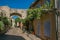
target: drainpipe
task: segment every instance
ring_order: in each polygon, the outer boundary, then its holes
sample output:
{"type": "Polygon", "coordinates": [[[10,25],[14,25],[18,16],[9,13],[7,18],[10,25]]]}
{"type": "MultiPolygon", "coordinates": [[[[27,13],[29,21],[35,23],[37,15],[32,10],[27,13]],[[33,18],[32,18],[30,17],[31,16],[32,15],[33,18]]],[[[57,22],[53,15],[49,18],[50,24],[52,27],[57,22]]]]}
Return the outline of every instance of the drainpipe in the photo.
{"type": "Polygon", "coordinates": [[[56,40],[58,40],[58,18],[59,12],[57,11],[58,10],[58,0],[55,0],[54,4],[54,8],[57,9],[57,10],[56,11],[55,9],[56,19],[56,40]]]}
{"type": "Polygon", "coordinates": [[[58,11],[56,11],[56,24],[57,22],[56,27],[56,40],[58,40],[58,14],[59,16],[58,11]]]}

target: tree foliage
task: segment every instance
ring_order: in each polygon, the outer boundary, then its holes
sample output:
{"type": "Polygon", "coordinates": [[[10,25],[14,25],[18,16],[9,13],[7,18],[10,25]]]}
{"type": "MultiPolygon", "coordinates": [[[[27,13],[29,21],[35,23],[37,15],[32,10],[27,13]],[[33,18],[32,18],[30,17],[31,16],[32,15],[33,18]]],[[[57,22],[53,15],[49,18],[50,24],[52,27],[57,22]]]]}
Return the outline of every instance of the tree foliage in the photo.
{"type": "Polygon", "coordinates": [[[26,19],[16,18],[15,21],[16,23],[19,22],[25,23],[26,19]]]}
{"type": "Polygon", "coordinates": [[[21,19],[20,18],[16,18],[15,21],[16,22],[21,22],[21,19]]]}
{"type": "Polygon", "coordinates": [[[7,17],[3,17],[3,19],[2,20],[5,25],[9,25],[10,23],[7,17]]]}

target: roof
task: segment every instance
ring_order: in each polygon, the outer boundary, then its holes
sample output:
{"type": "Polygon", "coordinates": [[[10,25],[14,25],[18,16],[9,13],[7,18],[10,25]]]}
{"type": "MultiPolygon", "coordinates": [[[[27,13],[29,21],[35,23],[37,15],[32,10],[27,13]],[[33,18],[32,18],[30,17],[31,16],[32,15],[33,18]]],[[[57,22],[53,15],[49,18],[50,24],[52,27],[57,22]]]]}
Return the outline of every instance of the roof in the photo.
{"type": "Polygon", "coordinates": [[[41,0],[37,0],[33,3],[32,4],[29,8],[33,7],[34,5],[35,7],[35,3],[36,4],[41,0]]]}
{"type": "Polygon", "coordinates": [[[44,0],[37,0],[33,3],[32,4],[29,8],[33,7],[39,3],[41,1],[42,2],[44,0]]]}

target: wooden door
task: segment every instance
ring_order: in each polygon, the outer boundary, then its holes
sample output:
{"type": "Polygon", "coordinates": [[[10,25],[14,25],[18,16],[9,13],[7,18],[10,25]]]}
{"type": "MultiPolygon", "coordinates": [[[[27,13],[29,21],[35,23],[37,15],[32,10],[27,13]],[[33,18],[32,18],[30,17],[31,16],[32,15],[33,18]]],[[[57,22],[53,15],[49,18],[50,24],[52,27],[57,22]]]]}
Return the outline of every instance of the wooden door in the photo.
{"type": "Polygon", "coordinates": [[[38,19],[36,29],[36,34],[39,38],[40,36],[40,21],[38,19]]]}

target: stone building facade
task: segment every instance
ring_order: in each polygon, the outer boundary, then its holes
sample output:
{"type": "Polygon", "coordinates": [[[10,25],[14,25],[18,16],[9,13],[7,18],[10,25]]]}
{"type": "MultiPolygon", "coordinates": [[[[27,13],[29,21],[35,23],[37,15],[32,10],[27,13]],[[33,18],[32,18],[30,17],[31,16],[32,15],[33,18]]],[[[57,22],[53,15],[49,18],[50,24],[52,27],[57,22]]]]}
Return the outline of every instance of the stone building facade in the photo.
{"type": "Polygon", "coordinates": [[[1,11],[5,17],[6,16],[9,18],[13,15],[18,15],[16,16],[22,15],[20,17],[23,19],[26,17],[27,13],[26,9],[16,9],[10,8],[7,6],[0,6],[0,13],[1,15],[1,11]],[[10,17],[10,15],[11,15],[11,16],[10,17]],[[5,15],[4,15],[4,14],[5,14],[5,15]]]}
{"type": "MultiPolygon", "coordinates": [[[[35,35],[39,37],[43,40],[56,40],[56,27],[55,14],[53,10],[52,12],[48,12],[44,15],[41,16],[40,20],[36,19],[33,21],[34,27],[34,29],[35,35]]],[[[42,5],[43,7],[43,5],[46,1],[51,2],[55,3],[53,2],[56,0],[49,0],[51,1],[47,0],[37,0],[37,1],[33,3],[30,7],[30,9],[40,8],[42,5]]],[[[54,5],[53,4],[53,6],[54,6],[54,5]]]]}
{"type": "Polygon", "coordinates": [[[15,24],[15,20],[11,17],[14,15],[16,15],[22,19],[26,18],[27,14],[27,13],[26,9],[14,9],[7,6],[0,6],[0,16],[4,16],[9,17],[7,18],[11,21],[12,19],[12,26],[13,28],[15,24]]]}

